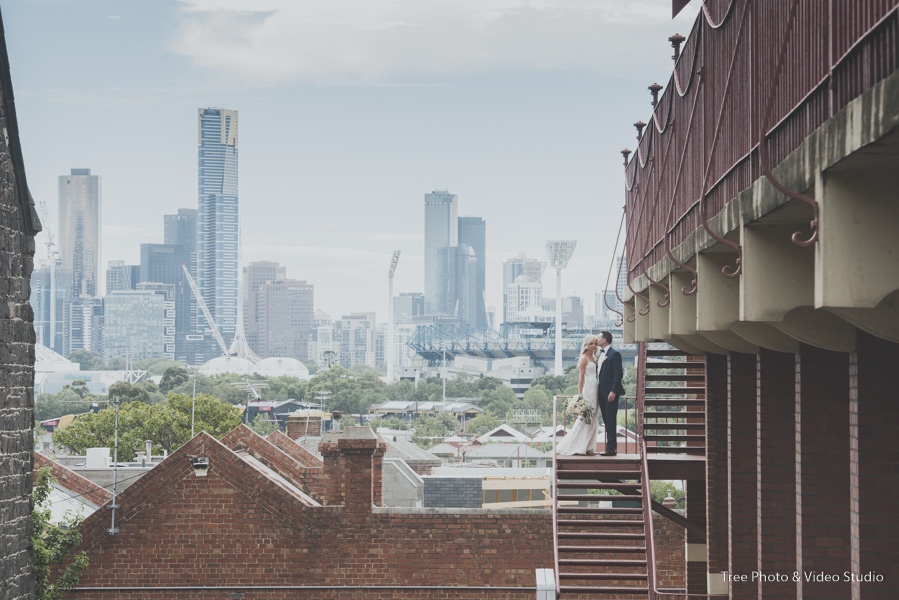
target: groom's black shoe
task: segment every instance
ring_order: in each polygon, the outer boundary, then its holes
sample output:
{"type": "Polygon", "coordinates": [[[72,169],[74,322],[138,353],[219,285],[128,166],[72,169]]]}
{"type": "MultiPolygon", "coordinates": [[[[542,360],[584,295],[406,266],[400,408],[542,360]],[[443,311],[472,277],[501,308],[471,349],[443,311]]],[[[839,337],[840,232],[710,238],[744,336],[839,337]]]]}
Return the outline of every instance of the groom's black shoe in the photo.
{"type": "Polygon", "coordinates": [[[615,456],[617,455],[617,451],[611,450],[613,451],[604,451],[599,454],[602,456],[615,456]]]}

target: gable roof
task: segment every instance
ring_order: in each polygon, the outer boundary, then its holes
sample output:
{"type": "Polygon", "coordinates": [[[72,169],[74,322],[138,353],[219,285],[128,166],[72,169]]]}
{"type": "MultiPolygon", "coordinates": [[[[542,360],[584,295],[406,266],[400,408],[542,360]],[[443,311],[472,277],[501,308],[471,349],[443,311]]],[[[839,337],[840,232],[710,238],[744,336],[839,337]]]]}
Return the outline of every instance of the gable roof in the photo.
{"type": "MultiPolygon", "coordinates": [[[[195,490],[198,483],[189,457],[203,457],[209,460],[208,475],[200,485],[209,485],[216,480],[233,489],[284,525],[306,531],[311,527],[316,517],[312,512],[314,505],[273,475],[273,470],[264,469],[234,452],[206,432],[201,432],[182,446],[116,497],[117,510],[115,526],[122,533],[128,532],[130,526],[141,527],[140,515],[149,510],[153,510],[163,496],[174,494],[182,503],[195,490]]],[[[81,547],[90,548],[104,544],[109,538],[110,514],[99,510],[87,518],[82,525],[83,541],[81,547]]],[[[315,506],[314,510],[324,510],[315,506]]]]}
{"type": "Polygon", "coordinates": [[[528,437],[524,434],[518,431],[506,424],[502,424],[476,439],[481,443],[486,443],[490,441],[511,441],[524,442],[528,441],[528,437]]]}

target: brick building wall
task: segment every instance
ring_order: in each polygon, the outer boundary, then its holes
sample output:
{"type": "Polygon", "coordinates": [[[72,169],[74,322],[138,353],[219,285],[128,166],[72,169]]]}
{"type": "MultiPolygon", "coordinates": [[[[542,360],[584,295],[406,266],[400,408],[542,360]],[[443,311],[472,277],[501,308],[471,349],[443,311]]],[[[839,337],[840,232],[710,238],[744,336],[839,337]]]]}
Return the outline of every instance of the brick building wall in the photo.
{"type": "MultiPolygon", "coordinates": [[[[535,568],[552,568],[552,527],[548,511],[521,510],[413,509],[371,508],[376,494],[379,441],[370,438],[346,439],[331,433],[322,440],[324,482],[319,500],[326,506],[305,506],[283,486],[267,478],[238,455],[254,447],[254,456],[272,468],[284,458],[269,450],[260,449],[242,429],[222,440],[238,447],[238,453],[203,433],[188,443],[118,496],[117,535],[108,534],[109,514],[97,512],[85,521],[83,546],[92,560],[79,587],[120,587],[225,586],[250,598],[532,598],[535,568]],[[260,590],[251,586],[440,586],[442,590],[359,589],[352,593],[333,590],[260,590]],[[205,477],[197,477],[186,455],[209,457],[209,471],[205,477]],[[463,589],[473,587],[491,587],[487,590],[463,589]]],[[[75,590],[67,596],[73,598],[117,598],[114,591],[75,590]]],[[[206,598],[209,592],[168,592],[161,590],[151,597],[206,598]]]]}
{"type": "Polygon", "coordinates": [[[0,138],[0,401],[0,466],[0,545],[3,549],[0,559],[0,576],[3,582],[4,599],[25,600],[33,597],[31,545],[31,497],[34,448],[33,441],[34,413],[33,409],[34,347],[33,313],[29,303],[31,273],[33,268],[34,236],[40,228],[27,187],[17,125],[10,70],[2,24],[0,18],[0,128],[5,133],[0,138]]]}
{"type": "Polygon", "coordinates": [[[34,453],[34,477],[36,481],[39,468],[50,467],[53,476],[61,487],[81,495],[96,506],[101,506],[112,499],[112,494],[104,488],[38,453],[34,453]]]}

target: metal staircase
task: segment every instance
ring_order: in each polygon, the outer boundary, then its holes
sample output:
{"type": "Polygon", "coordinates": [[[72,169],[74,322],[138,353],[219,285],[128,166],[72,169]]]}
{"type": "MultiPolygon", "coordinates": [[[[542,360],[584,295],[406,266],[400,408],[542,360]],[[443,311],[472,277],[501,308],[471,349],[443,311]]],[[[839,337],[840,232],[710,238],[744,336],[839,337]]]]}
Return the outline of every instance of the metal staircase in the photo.
{"type": "Polygon", "coordinates": [[[639,457],[625,455],[613,458],[586,456],[560,456],[556,458],[556,489],[557,573],[561,598],[647,598],[648,590],[647,546],[644,519],[644,481],[639,457]]]}
{"type": "Polygon", "coordinates": [[[704,471],[705,453],[706,384],[704,357],[692,356],[673,348],[651,349],[641,342],[638,354],[638,378],[636,396],[639,454],[622,454],[616,457],[588,456],[554,456],[554,515],[556,588],[561,599],[618,599],[667,597],[671,595],[655,591],[653,561],[652,510],[686,527],[692,525],[681,515],[650,500],[649,474],[658,479],[686,478],[687,469],[704,471]]]}
{"type": "Polygon", "coordinates": [[[706,390],[704,357],[695,357],[675,349],[647,349],[645,344],[641,344],[639,354],[638,390],[637,397],[638,412],[642,415],[640,434],[650,455],[673,454],[705,456],[705,418],[706,390]]]}

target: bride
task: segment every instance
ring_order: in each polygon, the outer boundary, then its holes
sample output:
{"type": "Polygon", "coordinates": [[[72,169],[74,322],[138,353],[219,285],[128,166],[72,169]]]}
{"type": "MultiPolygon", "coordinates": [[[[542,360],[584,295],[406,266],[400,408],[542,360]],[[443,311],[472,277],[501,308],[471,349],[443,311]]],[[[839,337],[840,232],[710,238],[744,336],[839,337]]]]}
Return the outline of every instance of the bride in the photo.
{"type": "Polygon", "coordinates": [[[599,422],[601,418],[597,403],[598,388],[597,373],[598,367],[596,356],[598,346],[598,337],[594,335],[589,335],[583,340],[578,366],[579,378],[578,389],[593,409],[593,414],[589,424],[579,418],[557,446],[557,453],[561,455],[570,455],[579,454],[594,455],[599,422]]]}

